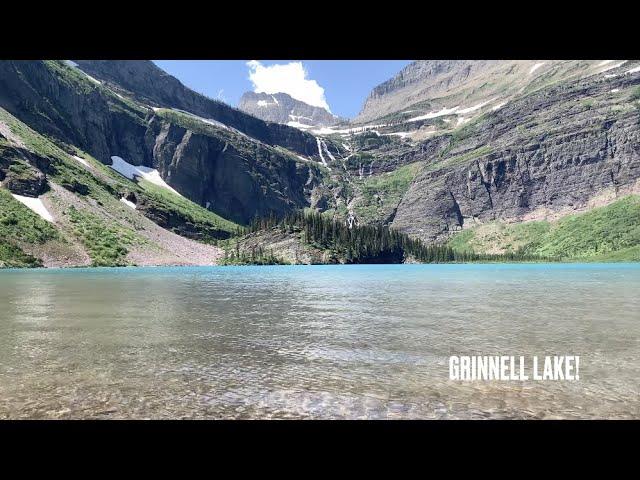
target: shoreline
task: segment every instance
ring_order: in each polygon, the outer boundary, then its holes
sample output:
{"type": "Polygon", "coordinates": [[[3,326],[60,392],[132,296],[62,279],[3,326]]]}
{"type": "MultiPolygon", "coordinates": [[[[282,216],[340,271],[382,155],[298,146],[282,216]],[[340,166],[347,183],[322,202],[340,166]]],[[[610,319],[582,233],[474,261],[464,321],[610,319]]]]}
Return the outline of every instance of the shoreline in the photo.
{"type": "Polygon", "coordinates": [[[528,261],[517,262],[466,262],[398,263],[383,263],[305,264],[274,264],[270,265],[260,264],[230,265],[138,265],[116,266],[68,266],[46,267],[1,267],[0,272],[41,272],[86,270],[97,271],[111,270],[126,271],[153,269],[199,269],[218,268],[271,267],[331,267],[378,266],[382,267],[395,266],[443,266],[447,265],[456,266],[481,266],[534,265],[562,266],[581,265],[635,265],[640,266],[640,261],[595,262],[583,261],[560,261],[556,262],[542,261],[528,261]]]}

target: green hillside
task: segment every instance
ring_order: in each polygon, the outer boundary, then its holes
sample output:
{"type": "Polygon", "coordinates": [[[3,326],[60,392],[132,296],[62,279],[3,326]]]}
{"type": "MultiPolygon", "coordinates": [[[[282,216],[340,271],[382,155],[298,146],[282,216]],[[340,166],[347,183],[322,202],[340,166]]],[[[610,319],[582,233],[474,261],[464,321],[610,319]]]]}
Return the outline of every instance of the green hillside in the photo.
{"type": "Polygon", "coordinates": [[[566,216],[556,221],[536,221],[517,224],[509,224],[494,222],[476,227],[456,234],[448,243],[452,248],[480,252],[515,252],[567,260],[592,261],[640,261],[640,195],[630,195],[603,207],[596,208],[584,213],[566,216]]]}

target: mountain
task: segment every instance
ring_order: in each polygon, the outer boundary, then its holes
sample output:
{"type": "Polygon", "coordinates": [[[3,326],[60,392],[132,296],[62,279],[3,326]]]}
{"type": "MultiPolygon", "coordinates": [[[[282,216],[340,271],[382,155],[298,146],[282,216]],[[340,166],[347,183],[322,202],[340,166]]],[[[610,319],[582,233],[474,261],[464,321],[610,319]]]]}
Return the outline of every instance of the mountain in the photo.
{"type": "MultiPolygon", "coordinates": [[[[445,245],[436,258],[477,258],[474,254],[573,260],[640,260],[640,61],[417,61],[373,91],[358,118],[350,123],[294,127],[261,119],[190,90],[149,61],[0,61],[0,266],[143,265],[216,264],[235,248],[260,249],[268,261],[325,262],[381,261],[370,252],[386,252],[384,242],[398,242],[393,261],[409,261],[401,252],[424,251],[408,242],[445,245]],[[318,213],[293,228],[287,223],[245,236],[245,228],[257,218],[285,218],[301,211],[318,213]]],[[[245,250],[240,258],[253,258],[245,250]]]]}
{"type": "Polygon", "coordinates": [[[106,73],[119,70],[119,61],[110,66],[100,61],[99,68],[88,69],[94,63],[82,62],[87,72],[60,62],[0,62],[0,106],[38,132],[79,148],[108,166],[113,156],[119,156],[131,164],[158,169],[162,177],[185,197],[229,219],[245,223],[255,216],[273,211],[280,212],[306,205],[305,188],[312,184],[315,173],[312,158],[318,156],[316,138],[293,128],[273,123],[267,123],[183,88],[176,89],[173,80],[165,82],[155,66],[148,62],[132,62],[122,75],[127,80],[120,84],[116,74],[106,73]],[[138,70],[157,77],[142,76],[138,70]]]}
{"type": "Polygon", "coordinates": [[[159,68],[152,61],[110,60],[77,60],[76,65],[84,72],[101,81],[112,90],[132,99],[141,104],[155,108],[169,108],[218,122],[267,144],[281,146],[303,155],[311,154],[315,148],[315,139],[311,136],[293,128],[274,123],[267,123],[219,101],[211,99],[189,89],[176,79],[159,68]]]}
{"type": "MultiPolygon", "coordinates": [[[[535,239],[525,246],[522,242],[510,243],[508,236],[496,236],[493,242],[478,239],[492,231],[509,230],[509,225],[531,225],[541,221],[545,230],[561,229],[565,219],[624,201],[626,196],[640,194],[639,175],[640,64],[636,61],[495,61],[479,62],[453,61],[415,62],[394,78],[374,90],[349,129],[326,128],[321,138],[344,141],[350,152],[343,162],[345,193],[336,211],[353,222],[382,224],[428,242],[449,242],[460,235],[479,240],[468,243],[495,253],[508,251],[517,245],[535,250],[535,239]]],[[[632,201],[626,225],[625,243],[603,248],[626,248],[640,243],[638,209],[632,201]]],[[[604,253],[601,241],[571,255],[594,256],[604,253]]],[[[602,227],[614,232],[614,225],[602,227]]]]}
{"type": "Polygon", "coordinates": [[[331,126],[344,121],[323,108],[313,106],[296,99],[285,93],[268,94],[262,93],[247,92],[241,97],[238,108],[249,114],[266,121],[289,125],[303,130],[313,127],[322,127],[331,126]]]}
{"type": "Polygon", "coordinates": [[[21,258],[44,265],[109,264],[185,264],[215,263],[221,251],[212,245],[234,234],[239,225],[246,224],[256,216],[282,213],[310,206],[312,192],[323,176],[316,137],[290,127],[266,122],[192,92],[149,62],[127,62],[1,61],[0,66],[0,175],[3,191],[12,194],[3,196],[3,241],[13,246],[0,261],[6,265],[15,264],[13,252],[24,252],[21,258]],[[50,233],[35,240],[22,234],[26,224],[50,233]],[[102,230],[112,242],[104,253],[99,247],[102,230]],[[107,235],[106,225],[112,225],[113,231],[107,235]]]}
{"type": "Polygon", "coordinates": [[[355,123],[371,122],[380,119],[399,120],[439,114],[455,113],[459,118],[491,109],[503,104],[516,97],[534,90],[563,80],[578,79],[584,76],[609,70],[619,62],[607,61],[507,60],[474,61],[458,60],[429,60],[412,62],[403,69],[394,77],[374,88],[366,100],[361,112],[354,120],[355,123]]]}
{"type": "MultiPolygon", "coordinates": [[[[387,117],[412,106],[425,105],[437,114],[423,114],[425,110],[412,112],[430,134],[414,142],[401,159],[390,150],[386,154],[372,152],[370,163],[381,170],[388,161],[395,168],[391,174],[403,178],[407,175],[402,166],[419,164],[384,209],[384,195],[378,194],[377,206],[385,221],[395,228],[428,241],[448,239],[457,231],[466,230],[465,234],[488,224],[499,225],[537,220],[546,222],[608,204],[630,194],[639,194],[639,144],[638,63],[617,61],[569,62],[415,62],[393,79],[373,90],[359,119],[387,117]],[[512,72],[513,76],[500,81],[498,72],[512,72]],[[471,98],[465,105],[461,97],[471,98]]],[[[389,128],[408,130],[408,121],[399,118],[394,125],[378,126],[376,131],[382,136],[389,128]]],[[[364,190],[360,211],[368,215],[372,203],[364,190]]],[[[639,218],[633,217],[630,222],[637,226],[639,218]]],[[[494,245],[496,250],[503,250],[505,245],[494,245]]]]}

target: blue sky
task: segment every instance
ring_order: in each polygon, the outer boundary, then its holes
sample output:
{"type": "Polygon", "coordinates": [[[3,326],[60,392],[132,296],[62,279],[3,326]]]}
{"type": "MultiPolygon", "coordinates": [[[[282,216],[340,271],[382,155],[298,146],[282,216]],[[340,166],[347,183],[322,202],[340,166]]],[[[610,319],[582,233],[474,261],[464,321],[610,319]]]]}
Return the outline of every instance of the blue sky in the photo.
{"type": "Polygon", "coordinates": [[[213,98],[218,98],[235,107],[244,92],[256,90],[268,93],[283,91],[298,99],[321,106],[328,106],[331,112],[337,115],[352,119],[360,110],[371,89],[394,75],[411,61],[393,60],[336,60],[290,61],[282,60],[274,61],[262,60],[249,63],[245,60],[155,60],[158,66],[177,78],[189,88],[213,98]]]}

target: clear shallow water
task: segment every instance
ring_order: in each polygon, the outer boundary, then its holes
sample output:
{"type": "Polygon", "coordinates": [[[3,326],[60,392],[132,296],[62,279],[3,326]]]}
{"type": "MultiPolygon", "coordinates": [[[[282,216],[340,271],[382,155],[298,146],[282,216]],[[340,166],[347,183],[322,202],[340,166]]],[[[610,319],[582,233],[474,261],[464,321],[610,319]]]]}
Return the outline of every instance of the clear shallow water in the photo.
{"type": "Polygon", "coordinates": [[[583,265],[400,265],[87,269],[0,271],[0,418],[570,418],[640,418],[640,264],[583,265]],[[448,380],[448,356],[463,355],[581,355],[579,382],[457,382],[448,380]]]}

